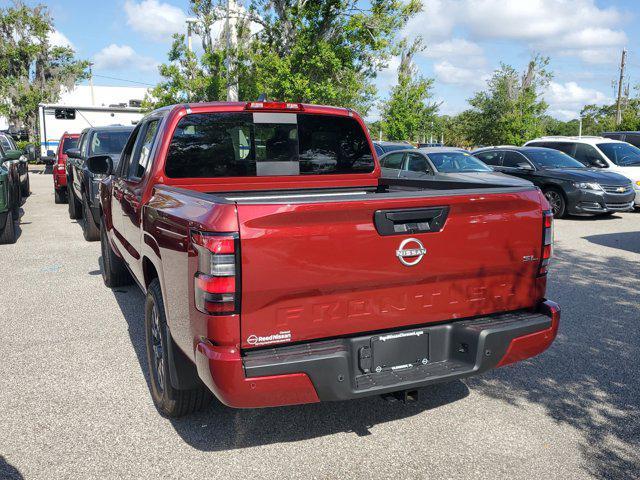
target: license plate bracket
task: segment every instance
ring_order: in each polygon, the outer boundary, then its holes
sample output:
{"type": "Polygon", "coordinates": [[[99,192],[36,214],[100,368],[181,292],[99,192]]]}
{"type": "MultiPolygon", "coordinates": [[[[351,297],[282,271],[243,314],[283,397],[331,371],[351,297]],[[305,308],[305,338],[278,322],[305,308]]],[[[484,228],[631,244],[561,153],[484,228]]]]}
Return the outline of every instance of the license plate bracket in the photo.
{"type": "Polygon", "coordinates": [[[417,365],[428,363],[429,355],[429,334],[424,330],[416,330],[412,331],[391,333],[375,336],[371,340],[372,371],[378,373],[387,370],[399,370],[411,368],[417,365]]]}

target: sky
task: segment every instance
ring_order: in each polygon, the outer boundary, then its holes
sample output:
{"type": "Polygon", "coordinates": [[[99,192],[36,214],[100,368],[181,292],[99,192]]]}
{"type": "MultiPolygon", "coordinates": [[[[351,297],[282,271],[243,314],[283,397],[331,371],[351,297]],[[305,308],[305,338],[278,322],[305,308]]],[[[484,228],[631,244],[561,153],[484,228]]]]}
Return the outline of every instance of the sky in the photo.
{"type": "MultiPolygon", "coordinates": [[[[434,79],[434,99],[441,104],[440,113],[454,114],[468,108],[467,99],[484,86],[491,73],[503,62],[523,71],[533,53],[538,52],[551,58],[550,68],[554,76],[544,96],[549,106],[548,114],[563,120],[576,119],[583,104],[604,104],[613,102],[622,48],[628,49],[626,81],[632,86],[640,83],[640,33],[636,27],[639,13],[638,0],[423,0],[424,10],[398,32],[399,38],[423,37],[426,48],[415,58],[420,75],[434,79]]],[[[189,1],[184,0],[45,0],[54,18],[56,30],[51,42],[73,46],[79,57],[90,59],[94,64],[94,83],[102,85],[152,85],[159,80],[157,65],[166,62],[173,32],[185,32],[189,1]]],[[[376,79],[380,99],[384,99],[396,80],[398,59],[394,57],[376,79]]],[[[8,0],[0,0],[0,6],[8,6],[8,0]]],[[[375,119],[377,112],[375,108],[369,118],[375,119]]]]}

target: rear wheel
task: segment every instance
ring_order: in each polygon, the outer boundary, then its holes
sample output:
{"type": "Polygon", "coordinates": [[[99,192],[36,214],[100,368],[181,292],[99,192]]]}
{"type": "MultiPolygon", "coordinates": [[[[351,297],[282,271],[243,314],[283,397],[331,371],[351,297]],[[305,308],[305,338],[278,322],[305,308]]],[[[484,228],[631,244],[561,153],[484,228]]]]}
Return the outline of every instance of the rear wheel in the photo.
{"type": "Polygon", "coordinates": [[[87,198],[83,194],[82,205],[82,215],[81,226],[85,240],[90,241],[96,241],[100,239],[100,231],[99,227],[94,220],[93,215],[88,204],[87,198]]]}
{"type": "Polygon", "coordinates": [[[563,218],[566,214],[566,202],[564,196],[561,191],[554,188],[550,188],[546,190],[545,189],[544,194],[551,207],[553,214],[554,218],[563,218]]]}
{"type": "Polygon", "coordinates": [[[205,385],[200,382],[195,388],[182,390],[174,388],[171,381],[169,372],[171,367],[170,363],[169,348],[172,348],[170,335],[167,326],[161,289],[158,279],[154,279],[149,286],[146,299],[145,310],[145,328],[147,356],[150,374],[151,392],[154,403],[161,413],[170,417],[179,417],[195,412],[204,408],[211,402],[212,395],[205,385]]]}
{"type": "Polygon", "coordinates": [[[104,222],[100,222],[100,233],[102,260],[102,275],[105,285],[110,288],[114,288],[131,284],[133,280],[124,263],[123,259],[117,256],[110,246],[106,233],[104,222]]]}
{"type": "Polygon", "coordinates": [[[62,204],[66,202],[66,188],[65,190],[61,189],[54,189],[54,200],[56,204],[62,204]]]}
{"type": "Polygon", "coordinates": [[[0,233],[0,244],[11,244],[15,243],[16,239],[16,233],[13,215],[12,211],[7,212],[7,216],[4,227],[0,233]]]}
{"type": "Polygon", "coordinates": [[[69,183],[67,186],[67,195],[68,203],[69,219],[77,219],[81,218],[82,214],[81,204],[76,198],[73,192],[72,188],[69,183]]]}

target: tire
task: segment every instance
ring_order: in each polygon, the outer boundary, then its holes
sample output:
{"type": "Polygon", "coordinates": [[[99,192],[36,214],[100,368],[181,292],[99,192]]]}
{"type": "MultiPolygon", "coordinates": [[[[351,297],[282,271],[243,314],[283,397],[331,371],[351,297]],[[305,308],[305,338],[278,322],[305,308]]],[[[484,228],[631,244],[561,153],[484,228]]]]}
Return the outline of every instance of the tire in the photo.
{"type": "Polygon", "coordinates": [[[563,193],[559,190],[555,188],[549,188],[544,190],[544,194],[548,201],[551,207],[553,214],[554,218],[562,218],[566,216],[566,209],[567,203],[563,193]]]}
{"type": "Polygon", "coordinates": [[[150,383],[152,398],[157,409],[164,415],[171,417],[180,417],[201,410],[209,405],[212,399],[212,394],[201,381],[197,387],[190,389],[180,390],[173,387],[169,376],[170,368],[168,350],[172,348],[169,330],[167,326],[161,289],[158,279],[154,279],[149,286],[145,306],[145,330],[147,357],[149,368],[150,383]]]}
{"type": "Polygon", "coordinates": [[[28,173],[27,175],[27,179],[25,183],[25,185],[21,185],[21,193],[22,197],[28,197],[30,194],[30,179],[28,173]]]}
{"type": "Polygon", "coordinates": [[[134,282],[124,263],[123,259],[117,256],[113,251],[108,241],[103,221],[101,222],[100,229],[100,234],[102,258],[102,275],[105,285],[110,288],[114,288],[129,285],[134,282]]]}
{"type": "Polygon", "coordinates": [[[61,189],[54,189],[54,198],[55,204],[62,204],[66,202],[66,188],[65,190],[61,189]]]}
{"type": "Polygon", "coordinates": [[[99,226],[95,223],[92,212],[90,210],[86,196],[83,195],[82,204],[82,219],[80,222],[84,237],[86,241],[96,241],[100,239],[100,231],[99,226]]]}
{"type": "Polygon", "coordinates": [[[67,189],[67,194],[69,217],[71,219],[81,219],[82,213],[80,202],[76,199],[71,186],[68,182],[67,189]]]}
{"type": "Polygon", "coordinates": [[[16,233],[13,215],[13,211],[8,211],[6,221],[4,227],[0,233],[0,244],[12,244],[16,242],[16,233]]]}

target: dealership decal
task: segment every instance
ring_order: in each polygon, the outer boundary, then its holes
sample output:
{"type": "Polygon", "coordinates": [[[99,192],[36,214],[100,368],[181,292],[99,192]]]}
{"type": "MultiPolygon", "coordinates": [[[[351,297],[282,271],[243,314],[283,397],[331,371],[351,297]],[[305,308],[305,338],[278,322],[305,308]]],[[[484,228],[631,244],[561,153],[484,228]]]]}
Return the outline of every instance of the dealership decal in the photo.
{"type": "Polygon", "coordinates": [[[291,342],[291,331],[281,331],[278,333],[265,336],[251,335],[247,337],[247,344],[258,346],[259,345],[266,345],[278,343],[291,342]]]}

